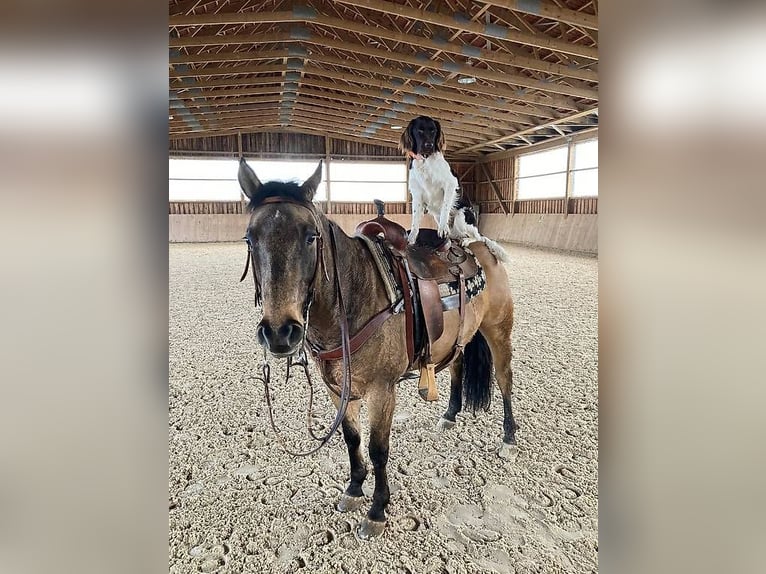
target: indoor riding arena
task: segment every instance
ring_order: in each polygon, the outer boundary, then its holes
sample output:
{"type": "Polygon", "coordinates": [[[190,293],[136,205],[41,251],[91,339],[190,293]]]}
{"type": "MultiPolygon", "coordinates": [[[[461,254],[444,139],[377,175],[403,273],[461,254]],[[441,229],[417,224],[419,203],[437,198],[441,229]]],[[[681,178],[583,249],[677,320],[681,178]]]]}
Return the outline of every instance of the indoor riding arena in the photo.
{"type": "MultiPolygon", "coordinates": [[[[240,573],[592,573],[598,570],[598,4],[595,0],[480,1],[446,0],[170,1],[169,184],[169,572],[240,573]],[[382,200],[387,219],[409,230],[414,222],[410,166],[431,158],[400,150],[400,140],[419,115],[436,119],[445,143],[439,145],[484,238],[497,242],[505,253],[490,263],[504,266],[514,305],[512,333],[512,408],[517,428],[514,445],[507,441],[507,414],[494,368],[489,409],[460,410],[453,426],[441,419],[450,406],[450,368],[436,373],[437,400],[425,402],[419,392],[425,368],[388,385],[395,397],[386,471],[390,493],[382,531],[369,538],[362,528],[379,496],[375,448],[367,449],[376,415],[362,399],[359,428],[366,475],[360,507],[338,511],[338,503],[351,487],[349,452],[340,427],[322,449],[302,457],[286,452],[312,450],[319,444],[313,437],[330,431],[337,411],[320,370],[309,352],[308,378],[298,363],[303,350],[287,358],[263,351],[262,324],[268,294],[280,292],[264,284],[250,224],[257,211],[245,198],[240,160],[244,158],[260,182],[320,179],[307,211],[351,237],[360,223],[378,217],[375,200],[382,200]]],[[[319,232],[306,240],[316,260],[311,286],[339,276],[333,262],[347,254],[330,249],[331,240],[319,232]]],[[[381,347],[373,357],[363,347],[378,340],[374,335],[341,362],[387,362],[395,352],[381,347]]],[[[373,295],[339,286],[350,310],[373,295]]],[[[320,314],[308,299],[304,315],[307,331],[320,314]]],[[[433,215],[424,215],[420,230],[438,227],[433,215]]],[[[300,267],[300,261],[286,261],[288,271],[300,267]]]]}

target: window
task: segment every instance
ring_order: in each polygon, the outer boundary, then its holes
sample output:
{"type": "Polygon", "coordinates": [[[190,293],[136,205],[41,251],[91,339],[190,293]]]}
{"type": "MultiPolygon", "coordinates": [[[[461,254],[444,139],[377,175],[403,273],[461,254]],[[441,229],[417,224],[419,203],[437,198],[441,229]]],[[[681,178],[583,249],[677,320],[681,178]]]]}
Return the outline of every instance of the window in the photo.
{"type": "Polygon", "coordinates": [[[566,192],[567,176],[567,157],[568,151],[566,146],[550,150],[522,155],[518,159],[518,174],[516,179],[517,191],[517,199],[522,200],[555,198],[564,197],[566,192]]]}
{"type": "Polygon", "coordinates": [[[567,145],[548,150],[520,155],[518,158],[516,182],[516,199],[521,200],[563,198],[566,194],[568,174],[572,176],[570,193],[571,197],[598,196],[598,139],[573,143],[573,162],[568,173],[567,166],[569,149],[567,145]]]}
{"type": "Polygon", "coordinates": [[[598,196],[598,140],[591,140],[574,144],[573,173],[573,178],[571,196],[575,197],[598,196]]]}
{"type": "MultiPolygon", "coordinates": [[[[331,200],[336,201],[361,202],[371,202],[375,199],[386,201],[407,201],[406,167],[404,162],[358,162],[334,160],[330,162],[331,200]]],[[[237,179],[238,161],[229,159],[169,159],[169,201],[237,201],[241,199],[241,190],[237,179]]],[[[317,165],[317,161],[287,161],[247,160],[262,182],[274,180],[302,182],[312,175],[317,165]]],[[[327,200],[325,180],[326,173],[323,173],[323,182],[319,185],[315,198],[316,202],[327,200]]]]}
{"type": "Polygon", "coordinates": [[[404,162],[364,162],[342,161],[330,161],[330,197],[332,201],[347,202],[372,202],[375,198],[384,201],[406,201],[407,197],[406,178],[406,166],[404,162]]]}
{"type": "MultiPolygon", "coordinates": [[[[238,168],[238,160],[200,159],[169,159],[169,201],[238,201],[243,197],[237,178],[238,168]]],[[[302,182],[313,174],[317,166],[317,161],[285,161],[247,160],[249,164],[262,182],[273,180],[302,182]]],[[[315,198],[317,202],[326,199],[324,180],[319,186],[315,198]]]]}

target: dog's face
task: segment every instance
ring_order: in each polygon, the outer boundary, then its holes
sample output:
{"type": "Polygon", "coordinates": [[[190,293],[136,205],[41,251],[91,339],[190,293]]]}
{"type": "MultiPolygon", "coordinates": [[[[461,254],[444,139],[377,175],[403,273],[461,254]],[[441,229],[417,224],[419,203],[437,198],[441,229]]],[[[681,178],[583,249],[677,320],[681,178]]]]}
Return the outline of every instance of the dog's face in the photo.
{"type": "Polygon", "coordinates": [[[426,157],[437,151],[440,152],[444,150],[445,144],[444,137],[439,122],[428,116],[420,116],[410,121],[406,129],[401,136],[400,147],[405,152],[411,151],[415,154],[419,154],[426,157]]]}

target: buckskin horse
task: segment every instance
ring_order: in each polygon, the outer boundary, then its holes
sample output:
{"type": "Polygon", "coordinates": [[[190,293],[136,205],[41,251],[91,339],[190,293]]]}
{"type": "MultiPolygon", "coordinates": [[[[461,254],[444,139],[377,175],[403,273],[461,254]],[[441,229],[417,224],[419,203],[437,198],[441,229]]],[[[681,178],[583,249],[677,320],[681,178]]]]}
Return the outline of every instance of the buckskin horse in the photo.
{"type": "MultiPolygon", "coordinates": [[[[389,457],[389,441],[398,381],[411,370],[426,370],[422,353],[413,358],[412,323],[418,318],[403,308],[432,282],[423,280],[416,289],[403,272],[428,276],[430,267],[410,257],[413,246],[406,247],[407,235],[403,229],[392,234],[386,223],[398,227],[381,216],[371,224],[378,244],[394,242],[401,248],[399,305],[394,305],[368,240],[349,236],[314,207],[313,198],[322,177],[322,161],[305,183],[261,182],[242,157],[237,178],[248,200],[250,218],[245,237],[249,251],[243,280],[252,265],[256,306],[262,305],[263,316],[256,329],[257,342],[275,357],[296,357],[307,351],[313,356],[338,413],[328,437],[341,425],[350,460],[350,481],[336,508],[343,513],[356,510],[364,503],[362,485],[369,471],[360,449],[360,401],[365,400],[370,425],[369,454],[376,479],[371,507],[357,530],[360,538],[370,538],[384,531],[389,494],[386,468],[389,457]]],[[[462,280],[452,298],[460,308],[439,307],[439,332],[435,336],[420,314],[422,350],[425,330],[429,330],[428,366],[437,370],[449,364],[451,378],[449,406],[437,425],[441,429],[451,428],[460,409],[487,409],[491,398],[491,377],[493,364],[504,407],[503,440],[497,454],[509,459],[516,450],[516,429],[511,406],[511,338],[513,303],[506,271],[481,241],[469,246],[484,276],[483,289],[467,299],[461,270],[450,264],[449,270],[462,280]]],[[[419,303],[426,305],[424,293],[419,303]]]]}

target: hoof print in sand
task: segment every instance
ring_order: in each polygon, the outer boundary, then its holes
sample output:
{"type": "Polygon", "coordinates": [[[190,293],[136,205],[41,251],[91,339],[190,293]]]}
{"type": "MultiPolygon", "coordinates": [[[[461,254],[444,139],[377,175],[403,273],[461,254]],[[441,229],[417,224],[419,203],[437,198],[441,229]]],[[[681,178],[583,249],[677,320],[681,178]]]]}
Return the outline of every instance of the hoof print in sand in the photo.
{"type": "Polygon", "coordinates": [[[198,571],[205,573],[217,572],[222,567],[226,564],[226,560],[225,556],[229,553],[229,547],[225,544],[203,544],[190,548],[189,553],[191,556],[200,560],[198,571]]]}
{"type": "Polygon", "coordinates": [[[421,519],[417,517],[412,515],[408,515],[397,521],[397,526],[405,531],[415,531],[419,529],[421,525],[421,519]]]}
{"type": "Polygon", "coordinates": [[[333,533],[329,530],[325,530],[316,533],[310,536],[309,541],[312,545],[317,546],[324,546],[329,544],[333,541],[335,537],[333,533]]]}

